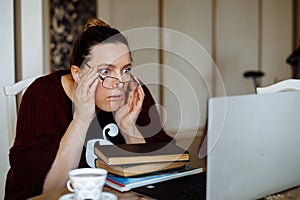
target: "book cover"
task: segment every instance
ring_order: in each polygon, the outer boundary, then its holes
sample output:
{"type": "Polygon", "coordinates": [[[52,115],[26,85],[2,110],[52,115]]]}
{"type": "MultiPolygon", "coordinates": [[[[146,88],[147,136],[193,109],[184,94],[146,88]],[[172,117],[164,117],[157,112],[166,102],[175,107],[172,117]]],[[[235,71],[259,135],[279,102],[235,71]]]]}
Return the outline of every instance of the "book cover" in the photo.
{"type": "Polygon", "coordinates": [[[130,144],[108,145],[101,145],[96,142],[94,151],[97,156],[107,164],[110,165],[134,164],[143,163],[166,162],[175,161],[189,161],[189,152],[182,148],[181,148],[174,143],[156,143],[134,144],[130,144]]]}
{"type": "Polygon", "coordinates": [[[131,190],[131,189],[156,183],[181,177],[199,173],[203,172],[206,170],[203,168],[196,168],[188,166],[185,166],[180,169],[167,171],[166,172],[154,173],[150,175],[145,176],[131,177],[123,177],[111,174],[108,174],[107,178],[106,179],[106,184],[111,187],[122,192],[131,190]]]}
{"type": "Polygon", "coordinates": [[[110,173],[125,177],[135,176],[145,174],[171,169],[183,167],[186,163],[182,161],[170,162],[166,162],[148,163],[136,164],[116,165],[108,165],[104,162],[103,161],[98,159],[97,161],[96,159],[96,167],[98,168],[102,168],[106,170],[110,173]]]}

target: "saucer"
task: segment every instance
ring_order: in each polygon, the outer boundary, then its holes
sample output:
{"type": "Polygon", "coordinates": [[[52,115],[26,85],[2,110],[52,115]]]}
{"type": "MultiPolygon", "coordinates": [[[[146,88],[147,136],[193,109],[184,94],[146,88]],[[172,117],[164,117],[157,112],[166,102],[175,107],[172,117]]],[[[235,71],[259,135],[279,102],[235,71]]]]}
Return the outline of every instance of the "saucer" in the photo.
{"type": "Polygon", "coordinates": [[[101,200],[117,200],[118,199],[116,195],[112,193],[108,192],[102,192],[101,195],[101,200]]]}
{"type": "MultiPolygon", "coordinates": [[[[118,199],[117,196],[111,193],[107,192],[102,192],[101,195],[101,200],[116,200],[118,199]]],[[[67,194],[63,195],[58,199],[60,200],[75,200],[74,196],[71,192],[71,194],[67,194]]]]}

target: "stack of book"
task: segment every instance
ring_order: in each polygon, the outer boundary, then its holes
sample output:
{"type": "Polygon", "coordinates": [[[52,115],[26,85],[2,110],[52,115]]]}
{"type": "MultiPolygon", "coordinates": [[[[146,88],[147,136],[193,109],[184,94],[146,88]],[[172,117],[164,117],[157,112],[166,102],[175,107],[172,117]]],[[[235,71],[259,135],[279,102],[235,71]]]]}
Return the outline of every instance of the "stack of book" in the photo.
{"type": "Polygon", "coordinates": [[[95,148],[95,154],[99,157],[96,161],[96,167],[106,169],[109,173],[106,180],[106,184],[120,191],[128,191],[130,189],[171,179],[197,173],[202,172],[203,168],[191,168],[185,166],[185,162],[189,161],[189,152],[179,147],[173,143],[126,144],[114,145],[101,145],[96,143],[95,148]]]}

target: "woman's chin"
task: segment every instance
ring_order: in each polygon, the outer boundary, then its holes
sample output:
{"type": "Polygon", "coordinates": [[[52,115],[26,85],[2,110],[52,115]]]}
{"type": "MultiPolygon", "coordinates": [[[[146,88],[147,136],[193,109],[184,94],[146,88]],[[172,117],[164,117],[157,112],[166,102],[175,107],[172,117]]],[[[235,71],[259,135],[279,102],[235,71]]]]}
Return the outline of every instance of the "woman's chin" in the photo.
{"type": "Polygon", "coordinates": [[[120,106],[120,103],[118,102],[111,102],[108,104],[99,106],[97,107],[106,112],[113,112],[117,110],[120,106]]]}

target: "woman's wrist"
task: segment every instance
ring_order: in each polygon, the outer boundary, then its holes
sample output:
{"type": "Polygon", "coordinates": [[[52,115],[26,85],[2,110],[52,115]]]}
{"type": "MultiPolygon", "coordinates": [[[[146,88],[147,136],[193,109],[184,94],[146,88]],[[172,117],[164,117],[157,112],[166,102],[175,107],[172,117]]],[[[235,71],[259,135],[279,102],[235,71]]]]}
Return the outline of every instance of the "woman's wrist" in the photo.
{"type": "Polygon", "coordinates": [[[72,121],[73,126],[76,133],[77,134],[81,135],[81,136],[85,137],[88,129],[90,125],[91,121],[87,119],[85,120],[81,118],[74,117],[72,121]]]}
{"type": "Polygon", "coordinates": [[[74,113],[73,118],[73,120],[76,124],[81,125],[88,125],[88,127],[94,118],[94,115],[93,117],[87,116],[82,116],[78,114],[74,113]]]}

